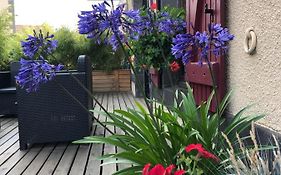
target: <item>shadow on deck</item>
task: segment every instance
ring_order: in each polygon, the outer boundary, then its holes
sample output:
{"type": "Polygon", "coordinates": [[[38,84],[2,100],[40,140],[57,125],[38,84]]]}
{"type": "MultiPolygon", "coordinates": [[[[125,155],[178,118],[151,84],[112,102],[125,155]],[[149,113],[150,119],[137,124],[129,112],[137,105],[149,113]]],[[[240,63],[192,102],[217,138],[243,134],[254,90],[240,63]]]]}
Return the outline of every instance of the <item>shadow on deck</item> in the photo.
{"type": "MultiPolygon", "coordinates": [[[[108,175],[112,174],[118,170],[125,168],[124,165],[111,164],[111,165],[100,166],[103,162],[97,158],[107,153],[114,153],[119,150],[115,147],[110,145],[98,144],[86,144],[80,145],[69,143],[35,144],[31,149],[23,151],[19,150],[19,146],[18,123],[16,118],[1,118],[0,143],[0,175],[6,175],[4,174],[13,175],[21,174],[28,175],[33,175],[37,174],[42,175],[47,175],[51,174],[58,175],[68,175],[66,174],[75,175],[108,175]]],[[[100,93],[102,94],[95,94],[99,101],[110,111],[114,109],[119,109],[134,108],[134,102],[135,100],[131,93],[100,93]]],[[[104,136],[109,134],[102,127],[94,125],[93,130],[93,135],[102,135],[104,136]]],[[[101,121],[106,121],[107,117],[96,115],[101,121]]],[[[100,110],[99,106],[94,104],[94,110],[100,110]]],[[[110,128],[111,130],[116,132],[115,128],[110,128]]]]}

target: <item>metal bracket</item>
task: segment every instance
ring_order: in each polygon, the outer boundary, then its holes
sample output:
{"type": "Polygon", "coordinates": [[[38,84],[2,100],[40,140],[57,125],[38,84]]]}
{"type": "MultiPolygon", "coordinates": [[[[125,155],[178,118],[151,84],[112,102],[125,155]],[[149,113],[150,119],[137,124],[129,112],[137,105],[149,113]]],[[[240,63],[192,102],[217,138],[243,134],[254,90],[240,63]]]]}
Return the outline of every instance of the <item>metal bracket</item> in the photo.
{"type": "Polygon", "coordinates": [[[214,9],[210,9],[208,8],[208,4],[205,4],[205,11],[203,11],[207,14],[210,14],[212,17],[214,14],[214,9]]]}

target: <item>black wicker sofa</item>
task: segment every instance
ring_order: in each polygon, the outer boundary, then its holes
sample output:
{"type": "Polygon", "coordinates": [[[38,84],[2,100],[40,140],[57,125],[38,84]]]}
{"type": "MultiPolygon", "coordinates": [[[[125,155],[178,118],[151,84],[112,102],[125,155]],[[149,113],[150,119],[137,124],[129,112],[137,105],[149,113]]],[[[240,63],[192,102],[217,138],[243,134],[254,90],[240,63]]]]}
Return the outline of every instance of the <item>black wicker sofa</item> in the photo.
{"type": "MultiPolygon", "coordinates": [[[[59,72],[53,80],[41,85],[37,93],[27,93],[24,89],[17,88],[18,113],[20,148],[22,150],[26,149],[35,143],[61,142],[77,140],[89,135],[92,127],[92,119],[87,110],[92,108],[92,99],[87,93],[68,72],[59,72]]],[[[71,71],[71,75],[75,76],[90,92],[92,87],[91,66],[89,59],[85,56],[79,56],[76,71],[71,71]]]]}
{"type": "Polygon", "coordinates": [[[4,71],[0,72],[0,115],[16,115],[17,113],[17,109],[16,90],[15,76],[18,72],[19,68],[19,63],[17,62],[13,62],[10,66],[10,71],[4,71]]]}

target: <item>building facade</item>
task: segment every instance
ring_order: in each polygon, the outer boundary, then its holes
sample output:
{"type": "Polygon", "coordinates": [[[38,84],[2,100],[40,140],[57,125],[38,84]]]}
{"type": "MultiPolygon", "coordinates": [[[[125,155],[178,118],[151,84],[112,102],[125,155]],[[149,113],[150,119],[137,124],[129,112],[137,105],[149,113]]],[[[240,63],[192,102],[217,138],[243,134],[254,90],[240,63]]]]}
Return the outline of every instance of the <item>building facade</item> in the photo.
{"type": "Polygon", "coordinates": [[[8,10],[11,15],[12,19],[12,21],[11,28],[14,33],[15,31],[15,17],[14,4],[14,0],[0,0],[0,11],[3,10],[9,9],[8,10]]]}
{"type": "Polygon", "coordinates": [[[250,113],[259,113],[266,114],[266,116],[260,123],[280,132],[281,130],[281,78],[280,74],[281,66],[281,22],[280,18],[281,10],[281,5],[280,0],[225,0],[225,4],[227,8],[226,18],[227,24],[231,32],[235,35],[235,39],[231,42],[229,51],[227,75],[228,85],[228,89],[233,89],[234,93],[232,98],[230,110],[233,113],[246,106],[252,104],[254,105],[250,108],[250,113]],[[244,51],[245,31],[252,26],[257,38],[257,45],[253,54],[249,55],[244,51]]]}

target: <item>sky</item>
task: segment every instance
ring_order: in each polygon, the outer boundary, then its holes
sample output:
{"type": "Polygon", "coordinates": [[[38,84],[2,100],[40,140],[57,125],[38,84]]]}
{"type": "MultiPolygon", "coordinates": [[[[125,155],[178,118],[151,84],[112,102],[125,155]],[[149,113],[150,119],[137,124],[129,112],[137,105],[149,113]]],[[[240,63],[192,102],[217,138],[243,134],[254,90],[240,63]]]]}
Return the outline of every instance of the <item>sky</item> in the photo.
{"type": "MultiPolygon", "coordinates": [[[[94,3],[103,2],[103,0],[14,0],[15,4],[15,21],[16,25],[39,25],[43,23],[47,23],[56,28],[60,28],[58,27],[64,26],[68,27],[72,29],[77,29],[78,16],[79,12],[83,10],[91,10],[91,5],[94,3]]],[[[118,0],[115,0],[116,4],[118,3],[118,0]]]]}

